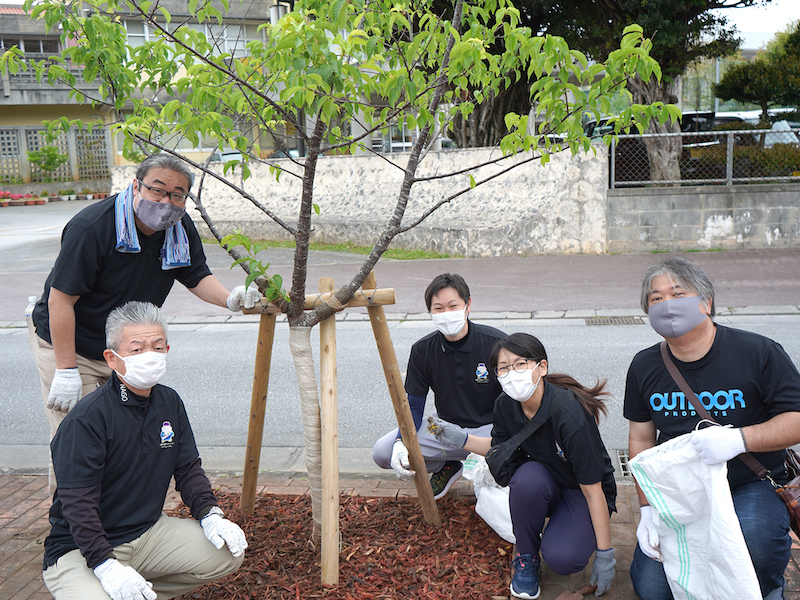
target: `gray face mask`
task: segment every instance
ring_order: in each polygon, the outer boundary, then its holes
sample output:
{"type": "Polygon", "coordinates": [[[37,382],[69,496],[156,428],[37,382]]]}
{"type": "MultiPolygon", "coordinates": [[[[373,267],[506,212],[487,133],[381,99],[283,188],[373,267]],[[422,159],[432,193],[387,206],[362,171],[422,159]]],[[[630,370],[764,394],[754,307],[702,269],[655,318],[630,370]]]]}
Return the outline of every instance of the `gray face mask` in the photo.
{"type": "Polygon", "coordinates": [[[656,332],[664,337],[673,338],[682,336],[689,332],[704,321],[707,317],[706,313],[700,309],[702,298],[695,296],[677,298],[660,302],[649,307],[648,315],[651,326],[656,332]]]}
{"type": "Polygon", "coordinates": [[[136,215],[145,226],[155,231],[160,231],[165,230],[174,225],[179,221],[185,213],[185,207],[177,207],[169,203],[163,203],[150,201],[143,198],[140,194],[138,205],[134,211],[136,215]]]}

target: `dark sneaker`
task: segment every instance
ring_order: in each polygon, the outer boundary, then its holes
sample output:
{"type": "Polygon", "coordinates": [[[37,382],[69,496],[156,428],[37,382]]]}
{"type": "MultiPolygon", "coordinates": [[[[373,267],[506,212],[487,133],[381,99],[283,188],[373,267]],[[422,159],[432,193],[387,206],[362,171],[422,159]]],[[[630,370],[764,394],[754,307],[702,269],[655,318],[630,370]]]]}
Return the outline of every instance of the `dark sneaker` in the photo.
{"type": "Polygon", "coordinates": [[[528,600],[533,600],[539,597],[540,593],[539,578],[539,569],[540,561],[538,556],[534,559],[533,554],[517,554],[512,563],[512,567],[514,571],[510,587],[511,595],[516,598],[520,598],[528,600]]]}
{"type": "Polygon", "coordinates": [[[434,496],[434,499],[438,500],[446,495],[451,486],[460,478],[463,471],[463,464],[459,461],[448,461],[440,471],[432,474],[430,481],[434,496]]]}

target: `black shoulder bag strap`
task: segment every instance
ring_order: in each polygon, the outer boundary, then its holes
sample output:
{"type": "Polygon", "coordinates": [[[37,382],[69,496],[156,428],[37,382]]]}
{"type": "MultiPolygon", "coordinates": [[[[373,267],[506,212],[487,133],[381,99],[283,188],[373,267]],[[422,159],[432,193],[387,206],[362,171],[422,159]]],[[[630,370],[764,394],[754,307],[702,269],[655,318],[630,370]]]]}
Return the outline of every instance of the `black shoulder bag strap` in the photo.
{"type": "MultiPolygon", "coordinates": [[[[666,341],[662,341],[660,345],[661,355],[667,369],[675,382],[676,382],[688,401],[692,404],[697,413],[704,419],[713,423],[717,423],[715,419],[711,416],[688,384],[678,368],[670,358],[666,341]]],[[[748,452],[737,456],[761,479],[769,478],[771,472],[763,466],[757,459],[748,452]]]]}
{"type": "Polygon", "coordinates": [[[490,449],[490,451],[500,447],[507,448],[511,447],[515,449],[526,439],[545,423],[547,422],[554,413],[568,402],[571,390],[567,389],[558,395],[551,401],[547,416],[544,421],[535,421],[532,419],[516,434],[496,447],[490,449]]]}

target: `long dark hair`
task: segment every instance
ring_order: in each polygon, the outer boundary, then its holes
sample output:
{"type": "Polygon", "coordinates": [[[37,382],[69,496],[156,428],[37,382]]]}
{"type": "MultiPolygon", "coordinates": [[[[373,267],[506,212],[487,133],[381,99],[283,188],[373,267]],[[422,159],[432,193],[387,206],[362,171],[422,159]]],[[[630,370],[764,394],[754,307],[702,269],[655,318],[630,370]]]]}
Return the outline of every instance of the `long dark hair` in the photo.
{"type": "MultiPolygon", "coordinates": [[[[607,379],[598,380],[594,386],[588,389],[568,374],[556,373],[550,373],[548,368],[548,373],[543,380],[556,387],[566,388],[573,392],[586,411],[591,414],[598,424],[601,415],[606,416],[608,411],[605,405],[605,398],[610,397],[610,393],[606,390],[607,379]]],[[[497,367],[499,353],[503,350],[533,361],[547,360],[547,355],[544,347],[538,338],[526,333],[514,333],[496,343],[492,349],[489,361],[492,369],[497,367]]]]}

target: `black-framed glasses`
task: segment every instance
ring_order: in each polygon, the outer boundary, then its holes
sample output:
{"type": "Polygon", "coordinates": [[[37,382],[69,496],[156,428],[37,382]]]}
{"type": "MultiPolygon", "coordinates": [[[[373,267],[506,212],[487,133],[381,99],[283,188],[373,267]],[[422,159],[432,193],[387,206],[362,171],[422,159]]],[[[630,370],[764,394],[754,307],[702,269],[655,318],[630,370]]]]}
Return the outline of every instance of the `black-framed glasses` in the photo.
{"type": "Polygon", "coordinates": [[[170,201],[176,204],[185,204],[188,194],[177,192],[168,192],[168,191],[158,187],[152,187],[146,184],[141,180],[138,182],[144,187],[150,191],[150,193],[160,200],[169,195],[170,201]]]}
{"type": "Polygon", "coordinates": [[[496,376],[501,377],[507,375],[512,369],[516,372],[523,372],[529,369],[527,364],[535,359],[520,359],[509,365],[494,368],[494,372],[496,376]]]}

